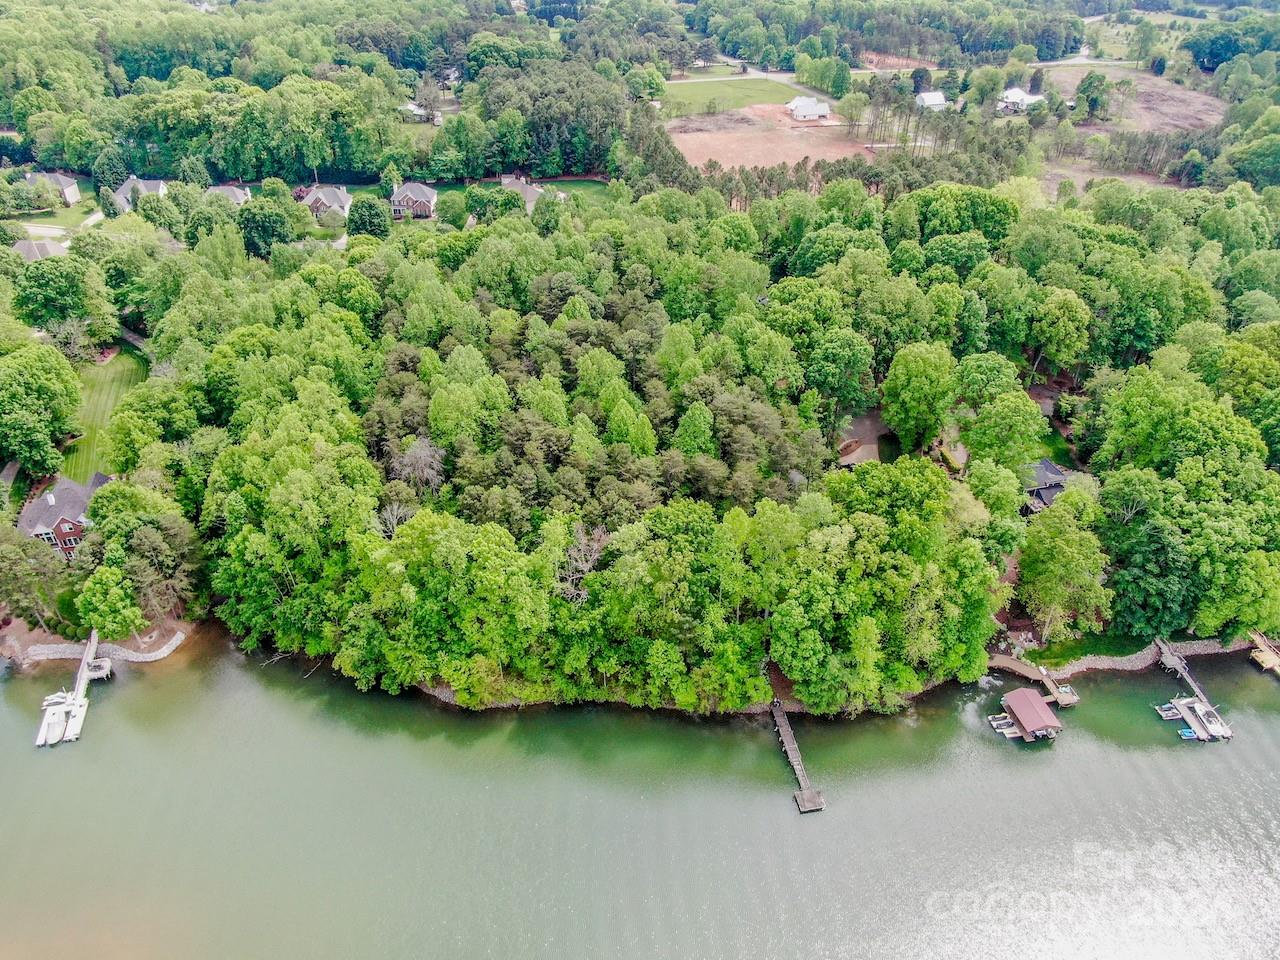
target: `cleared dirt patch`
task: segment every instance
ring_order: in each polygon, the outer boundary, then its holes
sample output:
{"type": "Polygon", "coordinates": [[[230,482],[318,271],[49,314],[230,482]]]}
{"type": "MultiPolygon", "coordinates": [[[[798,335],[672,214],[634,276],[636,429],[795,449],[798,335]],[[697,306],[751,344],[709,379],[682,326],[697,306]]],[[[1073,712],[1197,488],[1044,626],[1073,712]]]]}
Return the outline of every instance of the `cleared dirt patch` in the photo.
{"type": "Polygon", "coordinates": [[[1073,65],[1046,68],[1047,78],[1064,98],[1073,96],[1078,85],[1090,70],[1101,72],[1111,81],[1130,80],[1135,84],[1135,93],[1130,99],[1122,117],[1110,119],[1106,122],[1080,127],[1089,130],[1156,132],[1170,132],[1205,129],[1217,125],[1225,114],[1226,103],[1206,93],[1190,90],[1146,72],[1126,67],[1106,65],[1073,65]]]}
{"type": "Polygon", "coordinates": [[[725,166],[768,166],[780,163],[794,163],[806,158],[831,160],[860,155],[870,157],[874,154],[849,133],[845,125],[838,120],[795,122],[782,105],[764,104],[713,115],[680,118],[668,124],[667,128],[675,144],[692,165],[700,166],[709,160],[715,160],[725,166]]]}
{"type": "Polygon", "coordinates": [[[1042,188],[1047,199],[1051,201],[1056,200],[1059,184],[1070,179],[1076,186],[1077,195],[1082,195],[1090,180],[1116,179],[1134,187],[1168,187],[1176,189],[1183,189],[1177,181],[1166,181],[1155,175],[1099,169],[1086,160],[1068,161],[1046,162],[1041,179],[1042,188]]]}
{"type": "Polygon", "coordinates": [[[868,67],[875,70],[888,70],[911,69],[918,67],[925,67],[936,70],[936,63],[912,57],[871,51],[864,51],[859,58],[868,67]]]}

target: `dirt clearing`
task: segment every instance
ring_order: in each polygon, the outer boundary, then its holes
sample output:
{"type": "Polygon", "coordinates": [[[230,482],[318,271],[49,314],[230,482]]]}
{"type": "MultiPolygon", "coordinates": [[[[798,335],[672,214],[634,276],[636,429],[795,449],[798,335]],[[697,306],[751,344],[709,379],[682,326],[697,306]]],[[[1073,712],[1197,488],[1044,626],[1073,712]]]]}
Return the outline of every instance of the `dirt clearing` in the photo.
{"type": "Polygon", "coordinates": [[[846,125],[838,120],[796,122],[782,105],[764,104],[713,115],[686,117],[669,122],[667,129],[677,147],[692,165],[698,168],[709,160],[716,160],[724,166],[769,166],[780,163],[792,164],[806,158],[832,160],[855,156],[872,157],[873,153],[849,133],[846,125]]]}
{"type": "MultiPolygon", "coordinates": [[[[1208,94],[1191,90],[1145,72],[1126,67],[1106,65],[1068,65],[1046,68],[1046,77],[1063,97],[1071,98],[1080,82],[1090,70],[1100,72],[1113,82],[1128,79],[1134,83],[1135,91],[1125,107],[1123,116],[1100,123],[1080,126],[1082,130],[1157,132],[1170,132],[1205,129],[1217,125],[1225,114],[1226,103],[1208,94]]],[[[1113,94],[1113,114],[1116,102],[1113,94]]]]}

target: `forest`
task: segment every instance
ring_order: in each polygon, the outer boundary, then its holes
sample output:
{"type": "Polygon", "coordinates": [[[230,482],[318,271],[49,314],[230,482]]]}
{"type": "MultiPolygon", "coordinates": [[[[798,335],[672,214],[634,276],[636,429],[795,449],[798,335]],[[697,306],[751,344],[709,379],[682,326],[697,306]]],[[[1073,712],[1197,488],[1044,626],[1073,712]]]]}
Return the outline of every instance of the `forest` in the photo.
{"type": "MultiPolygon", "coordinates": [[[[93,525],[69,568],[43,544],[0,524],[0,600],[40,624],[76,623],[120,639],[175,607],[222,619],[246,647],[327,658],[362,689],[446,688],[461,706],[608,700],[705,712],[740,710],[772,696],[762,666],[772,660],[815,713],[894,709],[932,683],[981,677],[1001,610],[1023,610],[1050,644],[1092,637],[1230,636],[1280,625],[1280,187],[1262,172],[1277,113],[1263,84],[1238,101],[1201,187],[1153,190],[1108,179],[1052,204],[1023,170],[1031,128],[964,121],[947,151],[762,170],[690,169],[626,78],[684,37],[670,7],[642,23],[634,1],[594,8],[553,38],[546,23],[570,7],[496,31],[491,9],[364,4],[358,17],[337,0],[279,0],[213,16],[139,0],[156,18],[121,17],[118,4],[25,10],[50,19],[44,47],[0,30],[0,98],[20,133],[17,150],[110,181],[135,172],[174,176],[170,190],[71,238],[69,255],[32,261],[0,252],[0,453],[36,478],[57,472],[80,402],[75,365],[128,329],[146,338],[151,375],[116,407],[106,431],[112,480],[89,504],[93,525]],[[357,197],[343,249],[307,235],[312,218],[286,183],[327,172],[448,163],[459,178],[527,163],[540,172],[611,171],[598,197],[543,195],[528,213],[517,195],[478,185],[456,194],[456,216],[394,227],[383,199],[357,197]],[[425,156],[403,153],[393,108],[422,75],[453,71],[467,91],[425,156]],[[1056,434],[1028,386],[1067,382],[1052,416],[1069,429],[1078,474],[1049,508],[1025,517],[1028,469],[1056,434]],[[835,464],[843,429],[877,409],[899,449],[848,470],[835,464]],[[202,188],[223,176],[266,177],[239,209],[202,188]],[[587,63],[608,52],[617,79],[587,63]]],[[[1021,42],[1059,15],[1011,10],[1021,42]]]]}

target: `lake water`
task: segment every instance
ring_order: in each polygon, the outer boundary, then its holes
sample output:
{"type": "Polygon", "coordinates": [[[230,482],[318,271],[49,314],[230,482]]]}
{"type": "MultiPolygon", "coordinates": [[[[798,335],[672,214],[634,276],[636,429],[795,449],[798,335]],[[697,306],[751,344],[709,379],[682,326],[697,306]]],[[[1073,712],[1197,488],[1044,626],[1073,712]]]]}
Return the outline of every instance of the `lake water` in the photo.
{"type": "Polygon", "coordinates": [[[83,740],[46,751],[32,747],[42,697],[72,678],[69,663],[0,682],[0,958],[48,957],[56,949],[94,958],[889,958],[993,956],[1266,958],[1277,956],[1280,939],[1280,684],[1239,657],[1192,661],[1237,733],[1230,744],[1186,744],[1150,708],[1178,690],[1164,673],[1080,678],[1081,705],[1062,714],[1067,728],[1054,745],[1007,743],[984,724],[1005,686],[943,687],[900,716],[840,722],[796,722],[810,775],[829,801],[826,812],[802,817],[794,810],[790,771],[765,720],[703,721],[594,708],[471,716],[437,709],[421,698],[357,694],[347,683],[290,661],[262,665],[214,637],[151,667],[122,666],[115,680],[94,685],[83,740]]]}

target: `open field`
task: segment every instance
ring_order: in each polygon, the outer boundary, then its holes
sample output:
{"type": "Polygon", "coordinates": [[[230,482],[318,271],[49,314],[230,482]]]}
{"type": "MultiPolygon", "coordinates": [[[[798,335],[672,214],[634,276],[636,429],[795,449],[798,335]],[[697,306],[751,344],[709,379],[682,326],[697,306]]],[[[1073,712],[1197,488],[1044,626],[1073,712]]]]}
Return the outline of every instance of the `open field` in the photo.
{"type": "Polygon", "coordinates": [[[1046,82],[1051,83],[1062,96],[1071,97],[1080,82],[1090,70],[1100,72],[1112,81],[1130,79],[1137,90],[1128,104],[1123,117],[1081,127],[1084,131],[1170,132],[1210,128],[1220,122],[1226,110],[1225,102],[1205,93],[1188,89],[1130,66],[1072,64],[1046,68],[1046,82]]]}
{"type": "Polygon", "coordinates": [[[709,64],[704,67],[692,67],[686,73],[674,75],[673,81],[677,82],[688,79],[697,79],[715,77],[730,77],[740,73],[739,67],[730,63],[719,62],[709,64]]]}
{"type": "Polygon", "coordinates": [[[871,152],[852,136],[843,123],[794,122],[783,106],[766,104],[752,106],[722,114],[681,118],[669,123],[667,129],[677,147],[691,164],[699,166],[713,159],[725,166],[765,166],[781,163],[795,163],[807,157],[811,159],[838,159],[858,155],[871,156],[871,152]]]}
{"type": "Polygon", "coordinates": [[[757,77],[702,82],[668,83],[663,103],[665,113],[675,116],[722,112],[759,104],[784,104],[797,95],[794,89],[782,83],[757,77]]]}
{"type": "Polygon", "coordinates": [[[86,483],[96,471],[107,472],[105,430],[112,412],[129,388],[146,378],[146,366],[140,356],[130,347],[126,347],[106,364],[89,363],[80,367],[79,372],[82,381],[81,406],[79,413],[82,435],[66,452],[62,474],[80,483],[86,483]]]}

